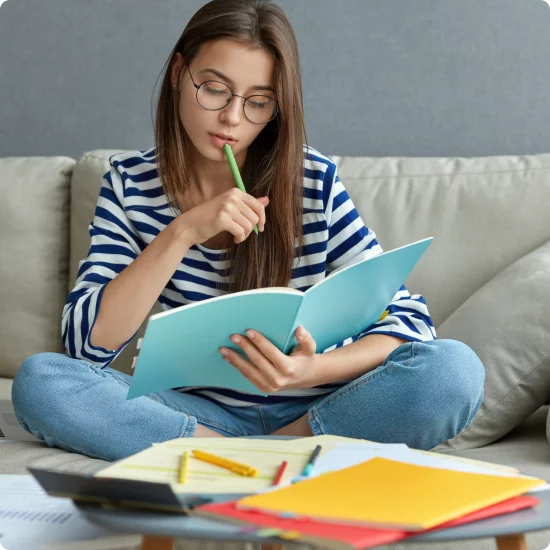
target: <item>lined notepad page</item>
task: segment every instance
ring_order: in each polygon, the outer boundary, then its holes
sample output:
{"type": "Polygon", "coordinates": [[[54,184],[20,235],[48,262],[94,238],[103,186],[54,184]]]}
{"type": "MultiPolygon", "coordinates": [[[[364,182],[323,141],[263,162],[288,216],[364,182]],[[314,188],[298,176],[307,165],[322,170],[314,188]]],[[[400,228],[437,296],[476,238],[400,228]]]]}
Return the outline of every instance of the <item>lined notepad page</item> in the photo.
{"type": "MultiPolygon", "coordinates": [[[[242,438],[215,438],[185,439],[181,438],[154,445],[141,452],[116,462],[112,465],[95,473],[95,477],[111,477],[168,483],[176,493],[233,493],[240,494],[253,493],[270,487],[280,464],[285,459],[288,463],[284,478],[289,479],[301,473],[317,443],[315,438],[305,438],[297,440],[277,440],[242,438]],[[255,467],[260,471],[256,477],[245,477],[215,465],[204,462],[190,456],[186,484],[177,484],[177,477],[180,459],[184,451],[199,449],[255,467]]],[[[326,441],[323,445],[323,453],[334,447],[326,441]]]]}

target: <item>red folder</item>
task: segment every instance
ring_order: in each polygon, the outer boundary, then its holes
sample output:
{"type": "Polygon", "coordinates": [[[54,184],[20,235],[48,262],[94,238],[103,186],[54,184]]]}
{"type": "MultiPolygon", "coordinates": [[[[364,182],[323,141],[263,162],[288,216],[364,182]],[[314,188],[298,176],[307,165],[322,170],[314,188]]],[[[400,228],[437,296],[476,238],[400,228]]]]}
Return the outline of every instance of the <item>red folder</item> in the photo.
{"type": "Polygon", "coordinates": [[[541,502],[536,497],[528,495],[522,495],[509,499],[426,530],[419,532],[367,528],[342,525],[301,518],[282,517],[263,513],[259,511],[242,510],[235,507],[236,501],[214,504],[207,504],[198,507],[192,512],[197,515],[234,523],[242,523],[259,526],[259,528],[280,530],[282,539],[288,533],[300,533],[299,539],[313,543],[317,543],[329,548],[341,548],[362,549],[384,544],[390,544],[402,539],[412,536],[479,520],[531,507],[541,502]]]}

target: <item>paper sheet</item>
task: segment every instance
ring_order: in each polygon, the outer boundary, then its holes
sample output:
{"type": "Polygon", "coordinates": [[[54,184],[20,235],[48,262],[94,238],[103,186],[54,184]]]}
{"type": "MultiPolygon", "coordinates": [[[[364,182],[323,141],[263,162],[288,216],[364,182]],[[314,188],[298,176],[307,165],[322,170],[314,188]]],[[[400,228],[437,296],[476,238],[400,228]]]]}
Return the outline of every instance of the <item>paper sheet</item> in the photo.
{"type": "Polygon", "coordinates": [[[0,544],[8,550],[25,550],[42,548],[47,545],[58,546],[69,541],[81,541],[111,537],[117,533],[89,522],[83,518],[71,499],[48,496],[32,475],[12,475],[0,474],[0,544]]]}
{"type": "MultiPolygon", "coordinates": [[[[434,455],[442,459],[447,459],[454,462],[458,462],[475,466],[489,468],[492,470],[497,470],[506,471],[512,473],[519,473],[519,469],[512,467],[464,457],[442,453],[437,453],[416,449],[409,449],[414,453],[430,456],[434,455]]],[[[322,441],[333,443],[349,444],[358,445],[366,445],[364,444],[380,446],[380,443],[374,442],[367,440],[361,440],[338,436],[324,435],[322,436],[316,436],[318,440],[318,444],[322,444],[322,441]]]]}
{"type": "Polygon", "coordinates": [[[318,461],[315,468],[316,475],[352,466],[375,457],[381,457],[417,465],[465,472],[482,473],[507,477],[524,477],[529,478],[532,476],[524,476],[513,471],[492,468],[490,464],[485,465],[462,461],[455,461],[451,457],[441,456],[436,453],[420,453],[403,445],[386,446],[375,448],[354,444],[343,444],[335,447],[323,455],[318,461]]]}

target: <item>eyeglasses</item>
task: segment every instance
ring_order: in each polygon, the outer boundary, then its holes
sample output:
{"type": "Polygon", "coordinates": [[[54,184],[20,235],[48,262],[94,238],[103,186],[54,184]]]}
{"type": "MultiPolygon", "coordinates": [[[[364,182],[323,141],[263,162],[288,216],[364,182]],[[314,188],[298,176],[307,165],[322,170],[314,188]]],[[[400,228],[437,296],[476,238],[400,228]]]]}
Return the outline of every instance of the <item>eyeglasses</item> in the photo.
{"type": "Polygon", "coordinates": [[[196,97],[200,106],[207,110],[220,110],[229,105],[234,96],[243,98],[243,112],[246,118],[251,122],[257,124],[264,124],[275,118],[278,112],[278,104],[273,98],[263,95],[254,95],[246,97],[235,94],[227,85],[219,81],[213,80],[209,80],[197,85],[192,76],[188,65],[186,64],[189,73],[194,86],[197,90],[196,97]]]}

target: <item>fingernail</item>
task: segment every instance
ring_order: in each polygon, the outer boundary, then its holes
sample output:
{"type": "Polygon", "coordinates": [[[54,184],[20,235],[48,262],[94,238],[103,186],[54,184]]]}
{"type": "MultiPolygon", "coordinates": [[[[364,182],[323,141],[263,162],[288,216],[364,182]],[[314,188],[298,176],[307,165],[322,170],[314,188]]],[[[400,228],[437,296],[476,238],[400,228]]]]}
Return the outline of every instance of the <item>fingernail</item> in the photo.
{"type": "Polygon", "coordinates": [[[246,334],[249,338],[253,339],[254,337],[254,333],[252,331],[248,330],[247,332],[246,330],[246,334]]]}
{"type": "Polygon", "coordinates": [[[240,338],[237,336],[232,336],[231,339],[233,342],[238,344],[240,342],[240,338]]]}
{"type": "Polygon", "coordinates": [[[228,352],[227,350],[222,348],[221,350],[220,348],[220,353],[224,356],[225,356],[229,353],[228,352]]]}

